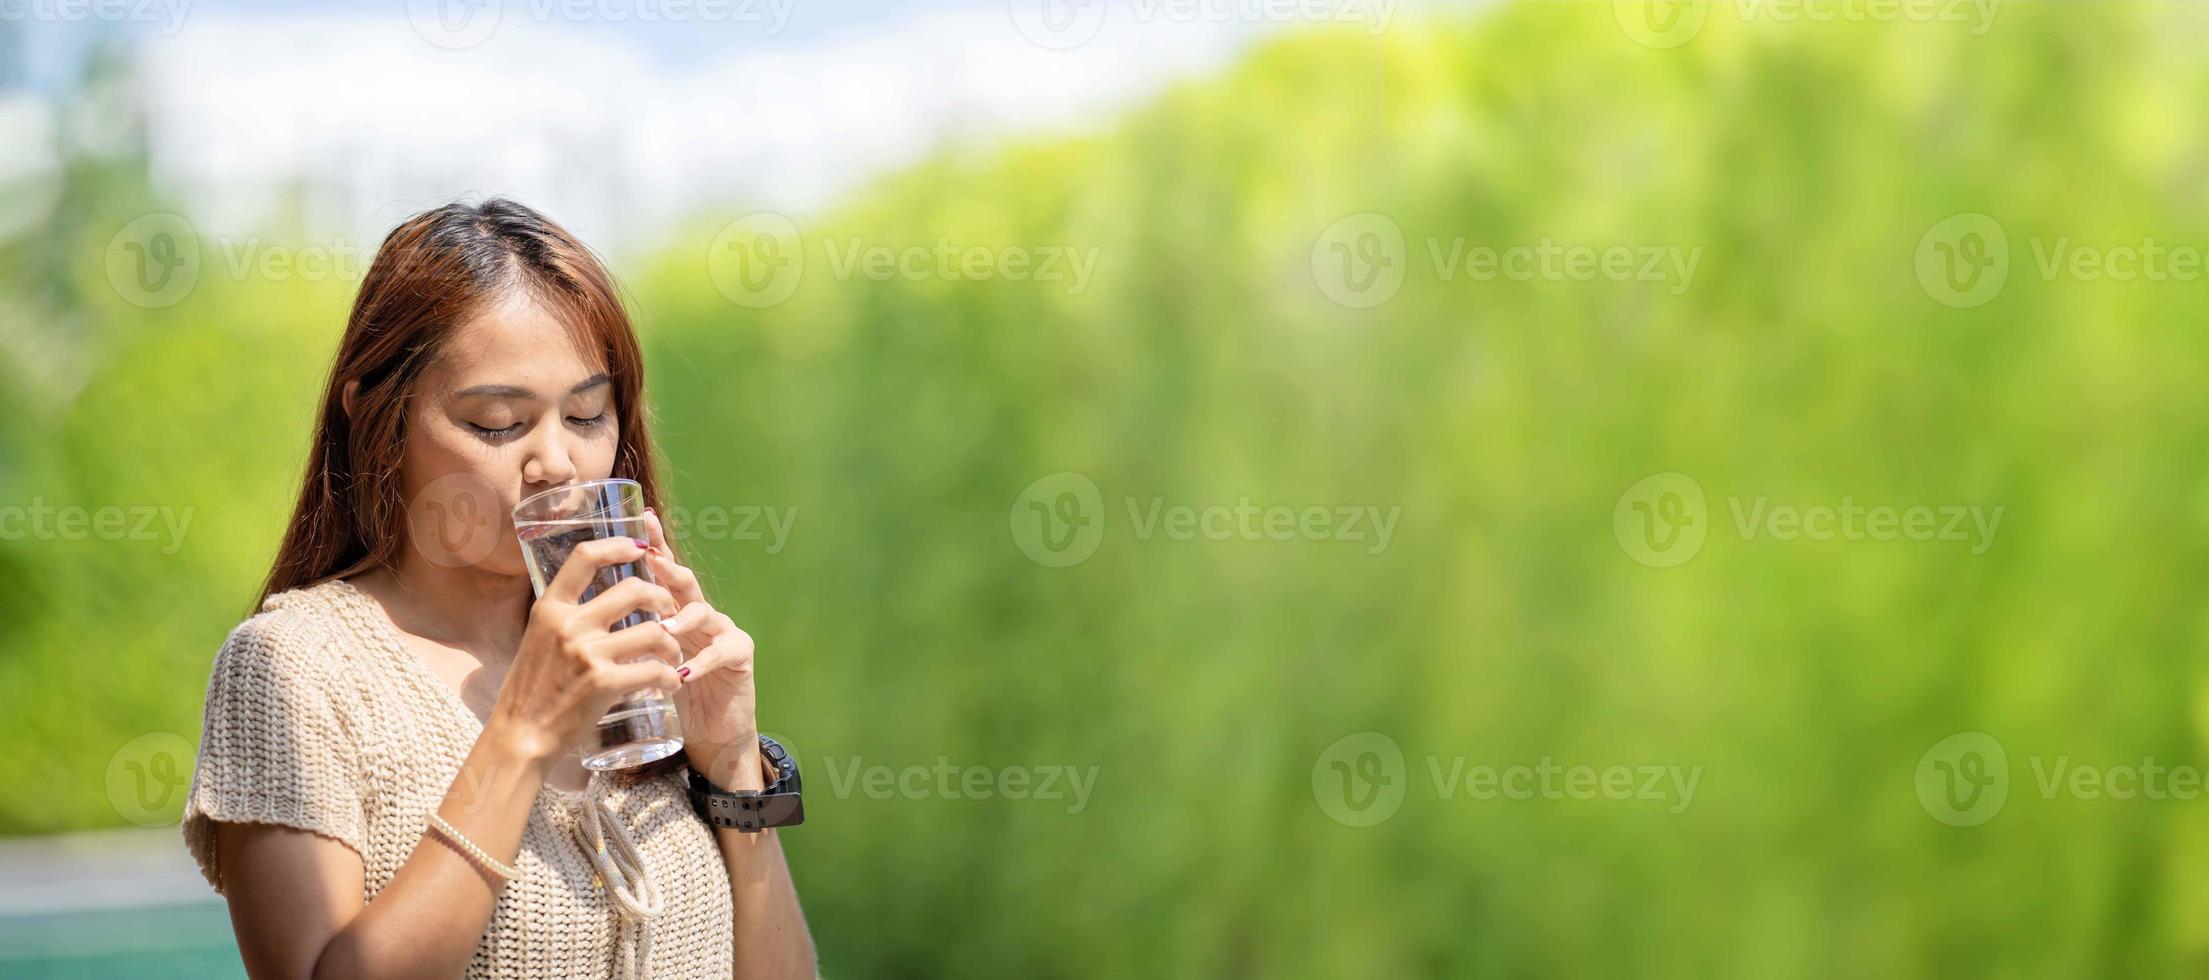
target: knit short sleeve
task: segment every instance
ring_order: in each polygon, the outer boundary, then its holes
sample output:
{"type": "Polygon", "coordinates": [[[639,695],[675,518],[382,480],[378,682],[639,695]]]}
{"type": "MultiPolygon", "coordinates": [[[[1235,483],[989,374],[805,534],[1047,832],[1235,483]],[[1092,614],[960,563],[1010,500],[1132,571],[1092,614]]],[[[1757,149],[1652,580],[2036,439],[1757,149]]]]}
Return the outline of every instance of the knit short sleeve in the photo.
{"type": "Polygon", "coordinates": [[[202,738],[182,823],[186,844],[208,882],[222,893],[215,834],[217,822],[276,824],[313,832],[365,854],[360,758],[354,733],[331,693],[333,670],[326,633],[306,618],[279,612],[256,614],[232,632],[216,657],[207,691],[202,738]]]}

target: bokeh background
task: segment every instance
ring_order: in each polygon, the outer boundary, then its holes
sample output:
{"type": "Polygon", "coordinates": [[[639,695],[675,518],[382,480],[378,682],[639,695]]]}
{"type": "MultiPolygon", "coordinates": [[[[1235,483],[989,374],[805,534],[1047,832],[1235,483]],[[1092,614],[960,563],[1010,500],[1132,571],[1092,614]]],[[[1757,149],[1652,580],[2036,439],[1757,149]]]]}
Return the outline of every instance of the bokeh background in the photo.
{"type": "Polygon", "coordinates": [[[504,193],[546,210],[603,251],[631,292],[690,559],[762,645],[763,726],[793,743],[808,774],[808,825],[784,836],[828,976],[2160,977],[2209,974],[2209,693],[2195,664],[2206,622],[2189,597],[2204,570],[2209,204],[2209,4],[2182,2],[1125,3],[740,3],[680,18],[657,6],[460,3],[81,5],[40,1],[0,16],[0,975],[238,976],[225,912],[188,864],[175,830],[212,655],[252,602],[298,487],[311,413],[361,268],[398,219],[447,200],[504,193]]]}

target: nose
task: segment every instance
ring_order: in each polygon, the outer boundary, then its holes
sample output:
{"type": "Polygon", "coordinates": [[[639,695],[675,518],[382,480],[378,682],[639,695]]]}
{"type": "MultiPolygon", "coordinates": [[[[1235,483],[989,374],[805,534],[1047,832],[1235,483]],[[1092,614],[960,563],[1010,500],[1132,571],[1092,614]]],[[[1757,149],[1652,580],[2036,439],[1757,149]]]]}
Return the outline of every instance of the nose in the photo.
{"type": "Polygon", "coordinates": [[[538,427],[538,434],[528,444],[522,468],[522,477],[531,492],[550,488],[573,482],[577,479],[578,473],[560,426],[538,427]]]}

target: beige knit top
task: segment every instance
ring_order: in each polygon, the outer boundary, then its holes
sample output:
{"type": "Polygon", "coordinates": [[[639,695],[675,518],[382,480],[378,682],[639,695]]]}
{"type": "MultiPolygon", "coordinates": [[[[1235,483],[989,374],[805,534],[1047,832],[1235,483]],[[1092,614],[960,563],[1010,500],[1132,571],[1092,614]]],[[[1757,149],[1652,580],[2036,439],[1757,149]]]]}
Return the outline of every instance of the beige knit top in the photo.
{"type": "MultiPolygon", "coordinates": [[[[210,883],[220,892],[214,822],[262,822],[303,829],[341,842],[359,854],[364,868],[363,902],[375,899],[411,854],[481,731],[481,723],[456,693],[403,646],[399,632],[373,600],[342,579],[276,595],[231,633],[215,660],[207,693],[202,742],[182,823],[186,844],[210,883]]],[[[647,972],[654,977],[730,977],[733,953],[730,884],[711,830],[691,812],[679,773],[625,787],[595,776],[591,794],[571,794],[546,786],[532,807],[514,864],[523,874],[503,886],[466,976],[472,978],[576,978],[647,972]],[[611,895],[587,847],[624,832],[658,896],[656,914],[640,915],[611,895]],[[605,828],[593,835],[583,814],[601,797],[605,828]],[[649,970],[627,969],[639,949],[649,970]]]]}

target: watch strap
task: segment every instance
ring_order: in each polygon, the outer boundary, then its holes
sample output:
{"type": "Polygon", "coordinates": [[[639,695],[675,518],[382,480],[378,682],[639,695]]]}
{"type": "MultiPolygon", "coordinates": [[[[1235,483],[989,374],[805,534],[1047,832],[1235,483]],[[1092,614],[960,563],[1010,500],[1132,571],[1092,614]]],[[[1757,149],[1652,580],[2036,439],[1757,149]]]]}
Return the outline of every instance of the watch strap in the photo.
{"type": "Polygon", "coordinates": [[[781,745],[764,735],[760,735],[760,756],[774,775],[765,789],[732,791],[720,789],[694,770],[688,772],[688,792],[694,811],[710,825],[730,828],[753,834],[767,828],[800,825],[804,820],[800,779],[796,761],[781,745]]]}

